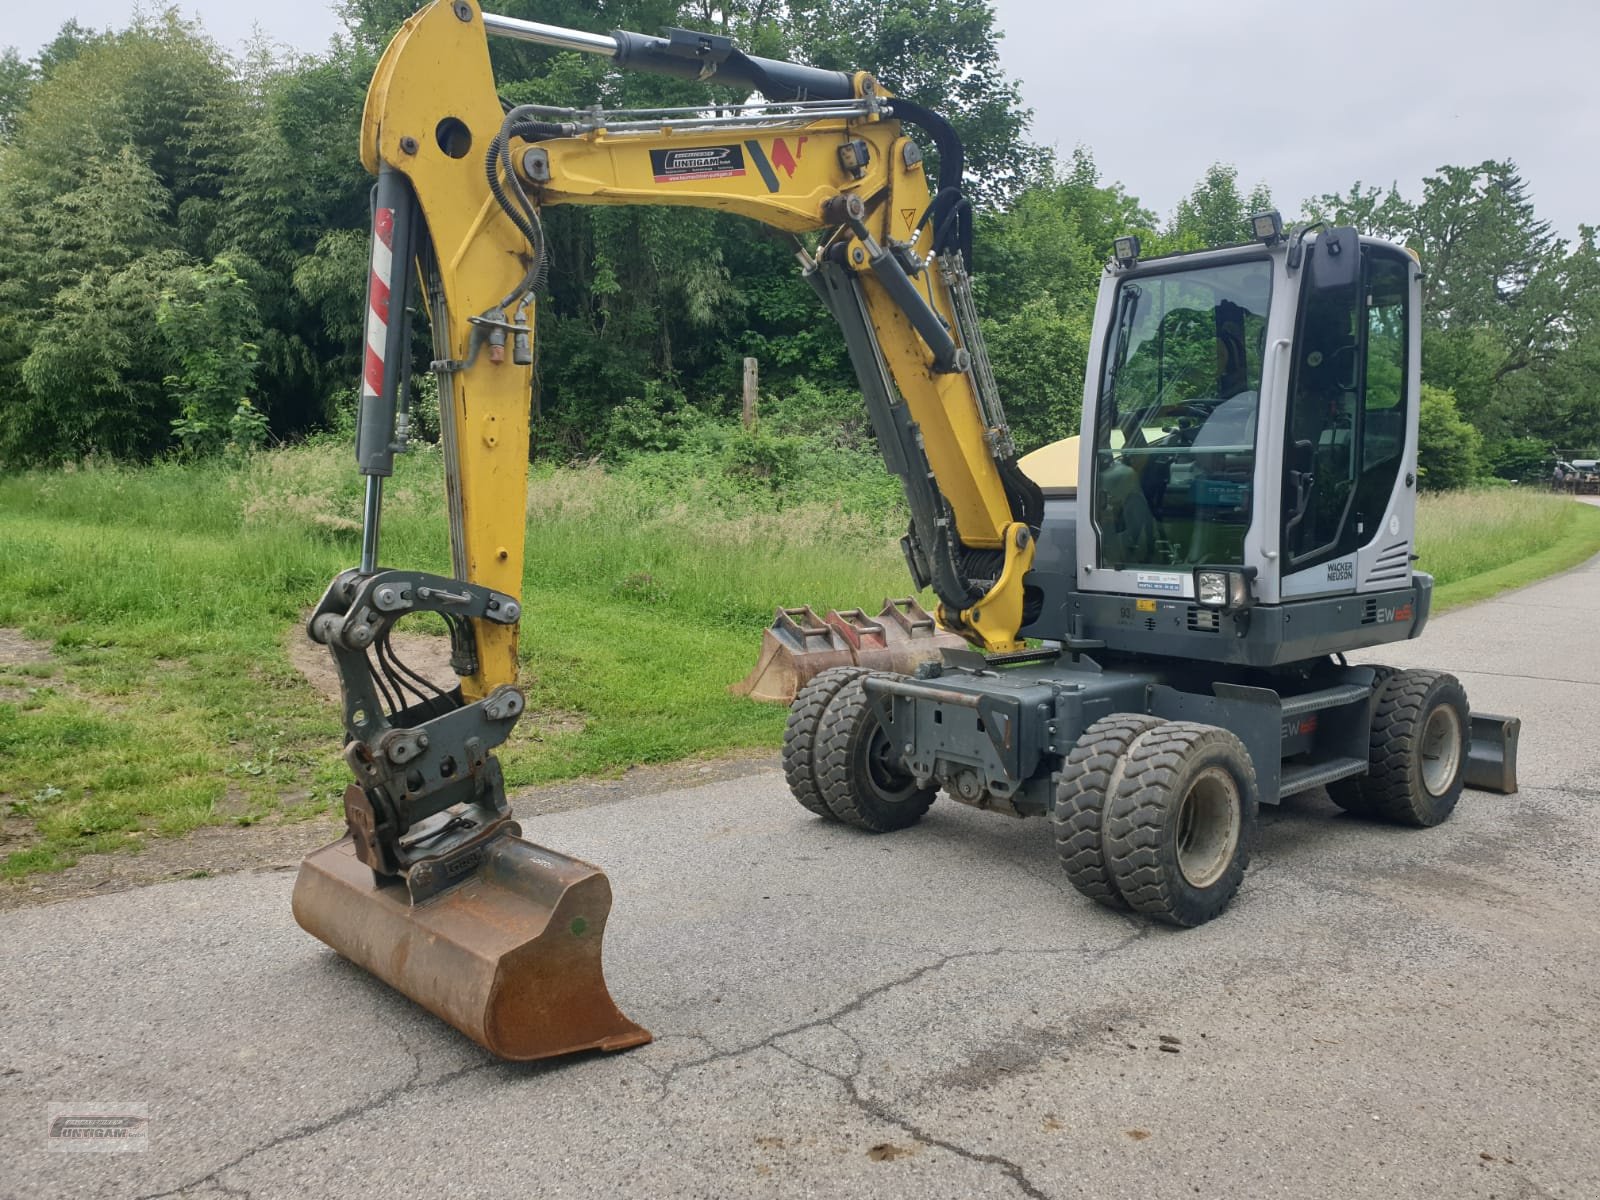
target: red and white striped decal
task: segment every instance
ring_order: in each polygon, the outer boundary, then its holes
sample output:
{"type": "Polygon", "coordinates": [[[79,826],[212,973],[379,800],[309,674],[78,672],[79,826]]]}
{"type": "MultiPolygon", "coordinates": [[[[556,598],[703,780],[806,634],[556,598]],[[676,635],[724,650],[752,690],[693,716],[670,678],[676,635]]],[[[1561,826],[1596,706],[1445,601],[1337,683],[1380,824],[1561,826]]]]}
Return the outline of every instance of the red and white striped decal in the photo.
{"type": "Polygon", "coordinates": [[[369,283],[369,309],[366,326],[366,346],[363,379],[363,396],[378,396],[383,387],[389,316],[393,255],[394,209],[378,208],[375,212],[369,283]]]}

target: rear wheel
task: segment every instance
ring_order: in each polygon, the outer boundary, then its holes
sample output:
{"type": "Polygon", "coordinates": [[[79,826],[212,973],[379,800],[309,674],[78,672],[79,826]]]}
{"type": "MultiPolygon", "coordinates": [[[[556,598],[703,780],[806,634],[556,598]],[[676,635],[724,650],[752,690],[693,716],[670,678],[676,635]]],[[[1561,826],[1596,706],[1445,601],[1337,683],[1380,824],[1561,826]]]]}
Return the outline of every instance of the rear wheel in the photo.
{"type": "Polygon", "coordinates": [[[836,819],[819,793],[816,777],[816,737],[822,716],[828,705],[847,683],[868,673],[866,668],[844,665],[821,672],[800,689],[792,703],[784,734],[782,753],[782,765],[790,790],[799,803],[814,814],[831,820],[836,819]]]}
{"type": "Polygon", "coordinates": [[[921,786],[904,766],[897,749],[880,723],[864,690],[865,673],[846,682],[823,711],[816,739],[816,776],[819,794],[835,818],[872,832],[887,832],[908,827],[923,817],[936,796],[937,788],[921,786]]]}
{"type": "Polygon", "coordinates": [[[1349,812],[1380,817],[1416,827],[1432,827],[1441,823],[1453,813],[1462,792],[1469,741],[1470,718],[1467,697],[1457,678],[1447,673],[1425,670],[1409,670],[1392,673],[1381,682],[1374,707],[1369,742],[1369,774],[1329,785],[1329,797],[1349,812]]]}
{"type": "Polygon", "coordinates": [[[1225,729],[1196,723],[1164,722],[1136,736],[1126,752],[1123,775],[1105,808],[1104,846],[1108,871],[1129,907],[1170,924],[1191,928],[1222,913],[1238,890],[1250,856],[1259,805],[1257,781],[1251,757],[1237,737],[1225,729]]]}
{"type": "Polygon", "coordinates": [[[1099,719],[1085,730],[1067,757],[1057,781],[1053,819],[1057,852],[1069,881],[1083,895],[1109,907],[1126,909],[1127,905],[1112,878],[1104,854],[1103,823],[1105,804],[1122,779],[1127,749],[1138,735],[1162,723],[1159,718],[1139,713],[1120,713],[1099,719]]]}

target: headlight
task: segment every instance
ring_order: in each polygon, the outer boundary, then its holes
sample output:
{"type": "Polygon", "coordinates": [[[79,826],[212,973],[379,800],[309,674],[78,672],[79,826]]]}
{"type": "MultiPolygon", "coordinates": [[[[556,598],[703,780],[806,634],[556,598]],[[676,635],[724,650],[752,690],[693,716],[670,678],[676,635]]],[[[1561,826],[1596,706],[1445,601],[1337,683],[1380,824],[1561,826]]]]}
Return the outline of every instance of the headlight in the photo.
{"type": "Polygon", "coordinates": [[[1218,571],[1199,571],[1196,575],[1196,600],[1202,606],[1220,608],[1226,607],[1228,599],[1228,577],[1226,572],[1218,571]]]}
{"type": "Polygon", "coordinates": [[[1197,568],[1194,577],[1196,602],[1203,607],[1239,612],[1254,603],[1250,585],[1255,573],[1254,567],[1240,568],[1197,568]]]}

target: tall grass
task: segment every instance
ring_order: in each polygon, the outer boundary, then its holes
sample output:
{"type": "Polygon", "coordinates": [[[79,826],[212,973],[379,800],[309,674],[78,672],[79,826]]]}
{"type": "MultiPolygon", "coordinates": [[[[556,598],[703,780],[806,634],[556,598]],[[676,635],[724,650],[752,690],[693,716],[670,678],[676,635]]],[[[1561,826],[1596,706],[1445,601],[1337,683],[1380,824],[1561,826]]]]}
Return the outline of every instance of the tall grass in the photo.
{"type": "MultiPolygon", "coordinates": [[[[344,446],[308,445],[261,455],[242,466],[161,464],[139,469],[102,465],[0,478],[0,626],[17,627],[52,647],[46,661],[0,668],[0,874],[16,876],[70,862],[76,855],[221,821],[246,822],[325,809],[344,788],[337,713],[289,664],[285,648],[330,578],[358,557],[361,485],[344,446]]],[[[652,455],[611,473],[596,467],[534,470],[529,483],[522,659],[531,712],[501,757],[513,786],[736,748],[777,744],[784,712],[729,695],[726,689],[753,665],[761,631],[777,605],[868,607],[909,590],[897,543],[905,518],[891,479],[855,451],[826,449],[769,464],[760,448],[730,443],[714,455],[652,455]]],[[[1443,587],[1473,587],[1507,561],[1588,552],[1575,530],[1600,544],[1600,512],[1536,493],[1495,491],[1423,499],[1419,523],[1421,562],[1443,587]]],[[[401,459],[386,494],[384,561],[447,572],[440,456],[427,449],[401,459]]]]}
{"type": "Polygon", "coordinates": [[[1443,587],[1549,551],[1571,535],[1575,529],[1589,526],[1599,515],[1563,496],[1529,489],[1497,488],[1425,494],[1419,500],[1417,549],[1420,556],[1418,566],[1433,575],[1437,586],[1443,587]]]}
{"type": "MultiPolygon", "coordinates": [[[[314,444],[261,455],[246,465],[97,466],[0,478],[0,626],[18,627],[55,647],[49,663],[0,670],[0,872],[14,875],[62,864],[81,851],[126,845],[148,832],[178,833],[200,824],[316,810],[334,801],[345,785],[336,712],[289,665],[283,648],[330,578],[359,555],[360,486],[346,448],[314,444]]],[[[753,663],[761,629],[777,605],[868,606],[909,590],[897,546],[899,516],[808,500],[787,508],[763,500],[764,481],[685,472],[673,485],[593,468],[535,471],[529,490],[522,657],[531,713],[502,756],[509,782],[516,785],[775,742],[785,714],[726,693],[753,663]]],[[[427,449],[402,459],[385,495],[384,561],[448,571],[439,455],[427,449]]]]}

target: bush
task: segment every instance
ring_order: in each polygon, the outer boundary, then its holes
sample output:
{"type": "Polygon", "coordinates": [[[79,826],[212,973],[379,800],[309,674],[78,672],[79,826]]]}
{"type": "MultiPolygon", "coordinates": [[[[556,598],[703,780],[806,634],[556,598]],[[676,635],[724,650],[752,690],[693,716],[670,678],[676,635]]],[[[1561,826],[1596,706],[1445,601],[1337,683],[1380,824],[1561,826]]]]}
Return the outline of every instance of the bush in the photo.
{"type": "Polygon", "coordinates": [[[1550,450],[1546,443],[1535,437],[1505,438],[1490,447],[1486,455],[1487,461],[1495,477],[1514,482],[1532,482],[1547,483],[1552,470],[1550,450]]]}
{"type": "Polygon", "coordinates": [[[1420,489],[1428,491],[1446,491],[1470,486],[1483,476],[1483,440],[1481,434],[1460,416],[1453,392],[1423,384],[1419,411],[1418,477],[1420,489]]]}

